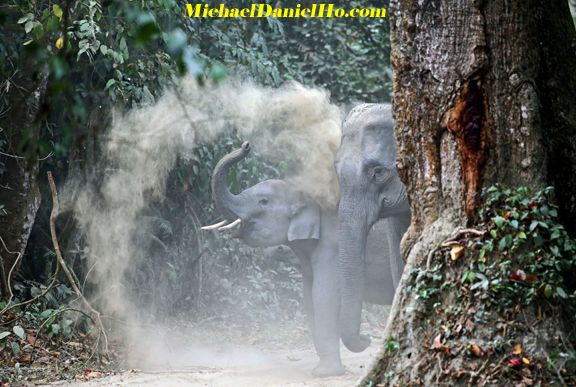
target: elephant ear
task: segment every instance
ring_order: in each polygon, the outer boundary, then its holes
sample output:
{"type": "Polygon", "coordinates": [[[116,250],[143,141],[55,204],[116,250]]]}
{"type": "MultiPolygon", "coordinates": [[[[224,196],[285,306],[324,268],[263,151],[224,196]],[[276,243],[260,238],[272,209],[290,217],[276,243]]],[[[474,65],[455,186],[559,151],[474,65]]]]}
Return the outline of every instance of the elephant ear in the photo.
{"type": "Polygon", "coordinates": [[[320,239],[321,215],[321,211],[319,205],[315,202],[306,198],[301,193],[297,204],[292,207],[292,217],[290,222],[287,236],[289,241],[308,239],[320,239]]]}

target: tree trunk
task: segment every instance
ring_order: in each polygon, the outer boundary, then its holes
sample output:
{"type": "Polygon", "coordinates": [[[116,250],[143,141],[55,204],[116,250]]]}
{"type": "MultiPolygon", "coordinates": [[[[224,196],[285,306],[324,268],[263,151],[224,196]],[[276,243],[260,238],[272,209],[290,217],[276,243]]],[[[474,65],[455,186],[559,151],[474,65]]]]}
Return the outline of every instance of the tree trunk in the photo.
{"type": "MultiPolygon", "coordinates": [[[[483,319],[447,312],[459,306],[461,296],[440,288],[432,310],[427,309],[421,291],[426,276],[438,276],[442,280],[461,273],[456,265],[443,265],[439,272],[431,274],[429,266],[440,244],[458,228],[475,226],[479,208],[484,204],[480,195],[481,189],[498,182],[511,187],[528,186],[534,190],[553,185],[560,208],[560,220],[573,236],[576,230],[576,67],[574,26],[565,0],[544,2],[511,0],[493,1],[391,0],[390,5],[392,56],[394,71],[394,111],[399,173],[406,186],[412,209],[412,223],[401,245],[407,263],[385,332],[389,342],[362,385],[419,385],[486,383],[509,383],[502,373],[517,372],[525,386],[535,379],[546,384],[552,380],[563,383],[562,369],[545,366],[555,348],[560,352],[570,352],[573,343],[561,342],[563,329],[560,313],[542,313],[539,307],[520,308],[505,318],[490,305],[480,305],[483,301],[477,300],[466,310],[486,312],[483,319]],[[532,364],[521,371],[508,367],[506,356],[514,352],[514,343],[521,343],[532,351],[525,359],[532,364]],[[477,356],[469,350],[472,342],[480,342],[481,354],[477,356]],[[504,346],[491,345],[497,336],[506,341],[504,346]],[[471,321],[468,331],[457,324],[471,321]],[[451,346],[445,345],[443,339],[451,336],[451,346]]],[[[465,254],[463,259],[474,259],[473,254],[465,254]]]]}
{"type": "Polygon", "coordinates": [[[47,72],[36,73],[32,77],[33,71],[23,64],[19,76],[7,81],[9,90],[6,100],[7,106],[2,110],[7,112],[8,118],[0,131],[7,145],[3,147],[4,154],[0,154],[0,159],[4,165],[4,172],[0,171],[0,204],[4,206],[6,214],[0,216],[0,235],[6,246],[0,245],[0,272],[1,292],[0,297],[9,298],[9,284],[14,278],[19,268],[19,259],[24,253],[40,202],[40,195],[37,182],[38,168],[39,164],[37,151],[38,137],[42,120],[42,104],[44,100],[48,78],[47,72]]]}

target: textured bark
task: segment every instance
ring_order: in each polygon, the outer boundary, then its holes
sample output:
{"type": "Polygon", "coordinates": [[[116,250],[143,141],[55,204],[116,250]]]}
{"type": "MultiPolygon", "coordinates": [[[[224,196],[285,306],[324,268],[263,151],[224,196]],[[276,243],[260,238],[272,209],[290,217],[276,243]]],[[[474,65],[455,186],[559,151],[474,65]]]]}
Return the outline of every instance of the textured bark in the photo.
{"type": "MultiPolygon", "coordinates": [[[[573,235],[576,230],[576,109],[576,56],[574,52],[574,28],[566,0],[545,2],[512,0],[492,1],[392,0],[390,5],[392,61],[395,72],[394,89],[394,110],[399,173],[406,186],[412,209],[412,223],[402,243],[403,254],[408,258],[405,273],[396,296],[384,336],[399,340],[400,350],[384,352],[363,383],[388,385],[435,384],[445,375],[441,362],[425,365],[422,359],[430,353],[431,335],[414,290],[417,278],[409,274],[425,266],[429,252],[457,228],[472,224],[481,200],[479,194],[482,188],[497,182],[513,187],[522,185],[538,189],[550,184],[556,188],[562,222],[573,235]]],[[[544,329],[559,325],[557,321],[544,321],[539,328],[544,329]]],[[[455,300],[444,299],[438,309],[446,308],[455,300]]],[[[487,334],[495,327],[485,327],[487,334]]]]}
{"type": "Polygon", "coordinates": [[[40,73],[30,77],[29,73],[25,67],[19,74],[29,74],[25,77],[15,77],[7,99],[9,111],[3,134],[8,143],[5,152],[11,156],[0,155],[6,167],[6,171],[0,175],[0,204],[5,206],[7,215],[0,217],[0,235],[6,244],[8,251],[0,245],[0,255],[2,262],[0,269],[0,275],[2,284],[1,297],[8,297],[8,282],[13,280],[20,266],[16,262],[24,253],[40,202],[40,195],[37,182],[38,168],[39,164],[37,155],[34,149],[25,149],[24,158],[20,151],[20,145],[26,141],[31,145],[37,142],[41,124],[42,104],[45,96],[48,77],[46,73],[40,73]],[[9,279],[10,271],[14,265],[14,271],[9,279]]]}

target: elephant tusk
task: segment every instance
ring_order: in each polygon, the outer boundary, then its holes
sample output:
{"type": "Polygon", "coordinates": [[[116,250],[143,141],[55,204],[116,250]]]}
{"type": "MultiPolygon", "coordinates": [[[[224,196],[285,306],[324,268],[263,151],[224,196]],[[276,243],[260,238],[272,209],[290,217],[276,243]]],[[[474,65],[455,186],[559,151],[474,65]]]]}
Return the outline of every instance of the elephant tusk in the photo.
{"type": "Polygon", "coordinates": [[[239,217],[238,219],[231,223],[225,226],[218,228],[219,231],[232,229],[233,228],[237,226],[237,225],[241,223],[241,219],[239,217]]]}
{"type": "Polygon", "coordinates": [[[227,224],[228,222],[228,220],[223,220],[225,221],[218,222],[218,223],[207,226],[204,226],[200,228],[203,230],[211,230],[218,229],[218,228],[223,226],[227,224]]]}

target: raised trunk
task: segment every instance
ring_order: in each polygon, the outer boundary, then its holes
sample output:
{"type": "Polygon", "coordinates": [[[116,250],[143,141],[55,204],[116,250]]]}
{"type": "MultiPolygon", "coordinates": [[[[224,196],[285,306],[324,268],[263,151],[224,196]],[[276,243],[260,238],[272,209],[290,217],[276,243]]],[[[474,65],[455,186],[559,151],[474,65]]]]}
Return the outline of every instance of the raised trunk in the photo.
{"type": "MultiPolygon", "coordinates": [[[[564,322],[561,311],[546,301],[528,306],[517,305],[504,315],[498,308],[506,301],[490,303],[479,298],[470,299],[471,288],[462,277],[470,267],[477,267],[478,255],[473,243],[460,241],[467,249],[458,263],[446,258],[448,251],[437,248],[460,227],[475,227],[478,208],[484,205],[479,191],[495,183],[540,189],[547,185],[555,186],[563,223],[573,234],[576,229],[576,59],[573,47],[575,36],[566,1],[440,1],[394,0],[390,3],[392,60],[395,72],[394,89],[395,126],[399,172],[406,187],[412,210],[412,223],[402,245],[407,263],[384,334],[389,344],[362,385],[514,384],[523,381],[524,385],[562,383],[570,384],[573,376],[552,361],[554,351],[569,353],[575,348],[566,327],[574,326],[574,313],[564,322]],[[520,366],[509,359],[515,354],[523,356],[520,366]],[[426,302],[431,292],[436,292],[432,303],[426,302]]],[[[493,255],[486,264],[498,267],[507,260],[515,261],[514,253],[493,255]]]]}
{"type": "Polygon", "coordinates": [[[348,210],[353,207],[343,198],[340,203],[339,216],[339,253],[338,268],[341,280],[341,308],[340,319],[342,341],[347,348],[354,352],[361,352],[370,344],[370,340],[360,334],[361,315],[365,273],[363,262],[365,258],[365,249],[368,227],[365,221],[366,217],[348,210]]]}
{"type": "Polygon", "coordinates": [[[226,219],[232,221],[236,219],[240,216],[235,209],[239,209],[241,204],[240,199],[235,195],[231,193],[227,183],[227,177],[229,169],[236,163],[244,159],[248,154],[250,150],[250,146],[248,142],[244,142],[240,148],[224,156],[217,164],[213,172],[211,184],[212,192],[212,198],[215,204],[216,210],[226,219]]]}

